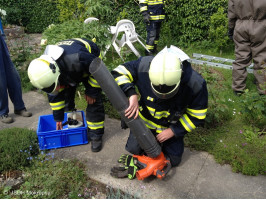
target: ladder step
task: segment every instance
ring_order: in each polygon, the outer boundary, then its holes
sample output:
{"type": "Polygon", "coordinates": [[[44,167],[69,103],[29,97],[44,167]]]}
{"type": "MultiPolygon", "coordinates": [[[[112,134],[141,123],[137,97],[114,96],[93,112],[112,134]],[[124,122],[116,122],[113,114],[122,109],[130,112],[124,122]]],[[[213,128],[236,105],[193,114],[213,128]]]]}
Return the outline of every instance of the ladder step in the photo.
{"type": "MultiPolygon", "coordinates": [[[[197,59],[207,59],[209,62],[209,60],[214,61],[218,61],[224,63],[232,63],[236,60],[224,58],[211,56],[207,55],[200,54],[196,53],[193,53],[192,56],[193,57],[197,59]]],[[[253,63],[249,66],[247,67],[249,68],[253,68],[254,64],[253,63]]]]}
{"type": "MultiPolygon", "coordinates": [[[[228,69],[232,70],[232,65],[228,65],[220,63],[216,63],[212,62],[199,60],[195,59],[190,59],[189,61],[194,64],[203,65],[204,65],[204,64],[208,66],[217,67],[221,68],[228,69]]],[[[253,69],[247,68],[247,72],[249,73],[253,73],[253,69]]]]}

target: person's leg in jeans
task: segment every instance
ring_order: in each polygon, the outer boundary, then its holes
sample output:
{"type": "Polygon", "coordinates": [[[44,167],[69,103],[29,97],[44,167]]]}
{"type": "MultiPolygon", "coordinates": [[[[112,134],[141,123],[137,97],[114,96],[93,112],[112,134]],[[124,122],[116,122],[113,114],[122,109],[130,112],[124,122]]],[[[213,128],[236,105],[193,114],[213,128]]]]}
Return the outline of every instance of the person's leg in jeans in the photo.
{"type": "Polygon", "coordinates": [[[0,61],[1,63],[1,87],[0,111],[0,115],[7,115],[9,111],[8,106],[8,101],[7,90],[9,95],[9,96],[14,106],[14,110],[15,114],[24,115],[27,117],[31,116],[31,113],[30,113],[25,110],[25,106],[22,97],[21,81],[18,73],[16,69],[11,60],[5,41],[4,41],[1,36],[1,47],[0,45],[1,51],[0,61]]]}

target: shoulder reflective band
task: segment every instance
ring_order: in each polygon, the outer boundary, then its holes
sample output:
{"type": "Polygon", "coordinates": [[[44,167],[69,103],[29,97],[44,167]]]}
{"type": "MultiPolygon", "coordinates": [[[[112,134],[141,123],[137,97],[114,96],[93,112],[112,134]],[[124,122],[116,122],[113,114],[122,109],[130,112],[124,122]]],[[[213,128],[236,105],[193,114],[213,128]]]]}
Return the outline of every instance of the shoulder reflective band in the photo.
{"type": "Polygon", "coordinates": [[[79,38],[74,38],[74,40],[77,40],[83,43],[89,52],[91,53],[91,47],[88,42],[79,38]]]}
{"type": "Polygon", "coordinates": [[[113,70],[119,73],[119,74],[127,76],[131,82],[133,82],[133,78],[131,74],[123,65],[119,65],[118,67],[113,70]]]}

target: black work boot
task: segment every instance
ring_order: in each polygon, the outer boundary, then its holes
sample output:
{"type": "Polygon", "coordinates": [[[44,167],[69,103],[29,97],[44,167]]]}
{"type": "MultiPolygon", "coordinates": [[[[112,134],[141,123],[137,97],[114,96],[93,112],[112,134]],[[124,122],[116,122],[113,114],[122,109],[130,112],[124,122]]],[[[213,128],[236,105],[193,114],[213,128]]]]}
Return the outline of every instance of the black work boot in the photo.
{"type": "Polygon", "coordinates": [[[92,139],[91,142],[91,151],[93,152],[97,152],[101,151],[102,147],[102,138],[98,138],[100,139],[92,139]]]}

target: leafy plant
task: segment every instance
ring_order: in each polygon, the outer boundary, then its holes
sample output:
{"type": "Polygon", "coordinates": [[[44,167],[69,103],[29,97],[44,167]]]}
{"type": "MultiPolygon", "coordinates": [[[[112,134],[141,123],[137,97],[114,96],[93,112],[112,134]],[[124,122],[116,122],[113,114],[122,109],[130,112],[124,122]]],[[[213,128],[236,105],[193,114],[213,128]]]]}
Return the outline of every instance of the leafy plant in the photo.
{"type": "Polygon", "coordinates": [[[113,11],[112,4],[113,6],[113,1],[107,0],[86,0],[84,4],[87,8],[86,12],[87,16],[91,17],[95,17],[99,19],[99,20],[103,20],[112,16],[113,15],[113,11]]]}
{"type": "Polygon", "coordinates": [[[54,44],[62,40],[74,38],[85,38],[91,40],[94,38],[96,39],[96,43],[102,51],[103,51],[110,42],[111,35],[110,34],[108,30],[108,26],[105,25],[97,21],[89,22],[91,23],[85,24],[84,23],[77,20],[70,20],[72,21],[67,21],[61,24],[56,25],[52,25],[46,29],[43,33],[43,38],[47,39],[47,43],[50,44],[54,44]]]}
{"type": "Polygon", "coordinates": [[[8,24],[12,24],[26,27],[26,31],[35,33],[42,32],[48,25],[52,23],[56,23],[58,20],[58,14],[54,1],[41,0],[37,1],[33,0],[0,0],[0,7],[6,10],[8,14],[6,17],[6,21],[8,24]]]}
{"type": "Polygon", "coordinates": [[[85,0],[56,0],[56,6],[59,12],[59,14],[58,18],[61,23],[66,21],[69,20],[73,20],[75,19],[80,21],[83,22],[86,17],[86,13],[85,13],[88,8],[85,0]]]}
{"type": "Polygon", "coordinates": [[[251,143],[252,142],[260,136],[261,135],[266,133],[264,132],[259,131],[259,128],[247,126],[244,126],[244,129],[243,134],[245,137],[245,139],[246,141],[251,143]]]}
{"type": "Polygon", "coordinates": [[[223,7],[220,7],[216,13],[215,13],[211,16],[209,32],[209,36],[212,41],[213,42],[214,42],[218,50],[220,51],[220,56],[222,53],[222,51],[225,47],[229,46],[229,38],[226,36],[228,24],[228,20],[225,12],[223,7]]]}
{"type": "Polygon", "coordinates": [[[38,145],[37,136],[35,132],[27,129],[15,128],[11,128],[9,129],[5,129],[0,131],[0,172],[7,172],[11,170],[20,170],[23,168],[32,164],[32,160],[38,153],[38,145]]]}
{"type": "Polygon", "coordinates": [[[265,105],[266,99],[265,95],[260,95],[256,92],[252,92],[248,90],[246,90],[244,94],[241,97],[240,103],[242,116],[243,120],[248,124],[250,124],[257,127],[261,129],[265,129],[266,123],[266,107],[265,105]]]}

